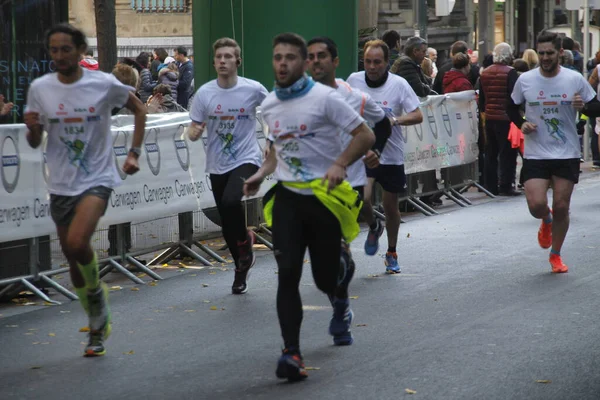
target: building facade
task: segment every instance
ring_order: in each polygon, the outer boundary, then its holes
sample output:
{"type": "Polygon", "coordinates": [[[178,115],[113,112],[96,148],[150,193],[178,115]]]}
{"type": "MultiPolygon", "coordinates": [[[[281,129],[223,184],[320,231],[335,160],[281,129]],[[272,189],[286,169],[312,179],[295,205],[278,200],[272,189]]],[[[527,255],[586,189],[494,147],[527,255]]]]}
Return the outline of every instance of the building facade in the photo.
{"type": "MultiPolygon", "coordinates": [[[[153,48],[163,47],[171,54],[174,47],[181,45],[187,47],[191,52],[192,46],[192,0],[116,0],[116,17],[118,57],[136,57],[142,50],[151,52],[153,48]]],[[[94,0],[69,0],[69,20],[71,24],[83,30],[88,38],[90,48],[96,52],[96,29],[94,7],[94,0]]]]}

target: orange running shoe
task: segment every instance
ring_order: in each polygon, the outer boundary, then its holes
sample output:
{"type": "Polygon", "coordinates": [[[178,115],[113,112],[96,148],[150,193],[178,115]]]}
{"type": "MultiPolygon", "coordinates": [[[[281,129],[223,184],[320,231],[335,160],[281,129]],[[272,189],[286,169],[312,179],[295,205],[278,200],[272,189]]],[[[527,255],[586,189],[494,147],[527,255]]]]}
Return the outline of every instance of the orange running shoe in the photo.
{"type": "Polygon", "coordinates": [[[556,254],[551,254],[549,258],[549,261],[552,267],[552,273],[567,273],[568,271],[568,266],[565,265],[562,260],[561,256],[556,254]]]}
{"type": "MultiPolygon", "coordinates": [[[[546,224],[542,219],[541,225],[538,232],[538,242],[540,246],[544,249],[549,249],[552,245],[552,222],[546,224]]],[[[552,211],[549,212],[552,213],[552,211]]]]}

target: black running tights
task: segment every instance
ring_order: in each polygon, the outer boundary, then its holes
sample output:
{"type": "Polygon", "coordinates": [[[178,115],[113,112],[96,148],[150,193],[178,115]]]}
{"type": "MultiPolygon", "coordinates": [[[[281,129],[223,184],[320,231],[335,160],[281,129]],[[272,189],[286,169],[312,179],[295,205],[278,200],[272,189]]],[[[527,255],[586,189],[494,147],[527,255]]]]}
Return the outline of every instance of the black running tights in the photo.
{"type": "Polygon", "coordinates": [[[275,194],[272,231],[275,257],[278,265],[278,273],[277,310],[285,348],[294,347],[299,348],[300,329],[303,316],[302,304],[299,289],[306,249],[309,250],[313,276],[316,286],[330,297],[335,293],[340,270],[340,254],[341,228],[338,220],[315,196],[298,194],[285,188],[280,185],[275,194]]]}

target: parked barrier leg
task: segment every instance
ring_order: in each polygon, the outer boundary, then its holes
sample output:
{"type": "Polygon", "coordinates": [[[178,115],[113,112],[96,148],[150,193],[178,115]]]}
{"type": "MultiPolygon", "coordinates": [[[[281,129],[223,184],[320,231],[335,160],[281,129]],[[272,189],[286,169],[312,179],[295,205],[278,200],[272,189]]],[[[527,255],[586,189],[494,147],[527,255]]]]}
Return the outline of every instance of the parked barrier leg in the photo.
{"type": "Polygon", "coordinates": [[[215,252],[209,248],[198,241],[194,241],[193,244],[218,262],[222,263],[226,263],[227,261],[220,256],[215,252]]]}
{"type": "Polygon", "coordinates": [[[259,229],[267,234],[272,237],[273,235],[271,230],[267,228],[265,224],[261,224],[259,227],[259,229]]]}
{"type": "Polygon", "coordinates": [[[180,242],[179,246],[180,246],[182,251],[186,253],[191,257],[194,258],[202,263],[203,265],[208,266],[212,266],[213,264],[209,261],[195,252],[189,247],[186,245],[180,242]]]}
{"type": "Polygon", "coordinates": [[[57,301],[51,299],[34,285],[27,280],[27,279],[24,278],[20,280],[20,283],[32,292],[43,300],[49,303],[57,305],[60,305],[61,303],[57,301]]]}
{"type": "Polygon", "coordinates": [[[254,230],[253,230],[256,240],[262,244],[266,246],[271,250],[275,249],[274,248],[273,244],[261,236],[257,233],[258,229],[254,230]]]}
{"type": "Polygon", "coordinates": [[[108,261],[112,267],[116,269],[127,277],[134,282],[138,284],[144,284],[144,281],[134,275],[128,270],[120,264],[118,263],[113,259],[108,259],[108,261]]]}
{"type": "Polygon", "coordinates": [[[164,279],[152,270],[131,256],[127,256],[126,259],[131,263],[137,267],[137,269],[138,269],[146,274],[156,280],[160,280],[164,279]]]}
{"type": "Polygon", "coordinates": [[[453,194],[448,191],[450,190],[444,190],[443,192],[446,197],[451,200],[457,204],[462,207],[466,207],[467,205],[463,203],[458,199],[452,195],[453,194]]]}
{"type": "Polygon", "coordinates": [[[427,216],[436,215],[440,214],[430,206],[422,201],[420,198],[416,197],[410,197],[406,200],[420,211],[427,216]]]}
{"type": "Polygon", "coordinates": [[[477,182],[472,182],[472,185],[478,188],[479,189],[489,197],[491,198],[495,198],[496,196],[490,192],[484,187],[477,182]]]}
{"type": "Polygon", "coordinates": [[[454,195],[456,197],[463,202],[469,205],[472,205],[472,202],[468,199],[465,197],[455,189],[451,187],[449,189],[454,195]]]}
{"type": "Polygon", "coordinates": [[[15,283],[11,283],[6,286],[1,290],[0,291],[0,298],[1,298],[8,293],[16,289],[17,284],[15,283]]]}
{"type": "Polygon", "coordinates": [[[66,297],[72,300],[79,300],[78,296],[77,296],[56,282],[48,277],[44,275],[40,275],[41,280],[47,284],[53,287],[56,291],[60,293],[66,297]]]}
{"type": "Polygon", "coordinates": [[[181,250],[178,244],[168,248],[149,262],[148,265],[161,264],[167,262],[171,260],[179,254],[181,250]]]}

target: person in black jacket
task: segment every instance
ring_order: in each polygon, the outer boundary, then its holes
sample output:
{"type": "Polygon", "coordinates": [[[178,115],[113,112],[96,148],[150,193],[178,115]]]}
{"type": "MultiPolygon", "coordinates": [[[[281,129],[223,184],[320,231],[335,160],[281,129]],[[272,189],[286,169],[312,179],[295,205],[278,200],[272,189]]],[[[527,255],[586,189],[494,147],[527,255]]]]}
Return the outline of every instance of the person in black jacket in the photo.
{"type": "MultiPolygon", "coordinates": [[[[461,53],[468,54],[468,46],[466,42],[462,41],[457,41],[451,46],[450,53],[450,57],[444,64],[439,67],[438,72],[435,78],[432,89],[439,94],[443,94],[443,80],[445,73],[452,69],[452,56],[461,53]]],[[[479,78],[479,66],[472,65],[468,78],[472,85],[475,86],[479,78]]]]}
{"type": "Polygon", "coordinates": [[[407,81],[418,97],[425,97],[431,94],[436,94],[432,92],[431,84],[427,79],[421,68],[421,64],[427,52],[427,42],[423,39],[419,37],[410,37],[405,44],[404,55],[400,56],[394,63],[391,68],[390,72],[399,75],[407,81]]]}
{"type": "Polygon", "coordinates": [[[177,90],[177,98],[176,100],[178,104],[187,109],[189,100],[192,94],[192,82],[194,78],[194,66],[192,62],[188,57],[188,52],[186,48],[181,45],[174,50],[174,59],[178,62],[179,72],[179,82],[177,90]]]}

